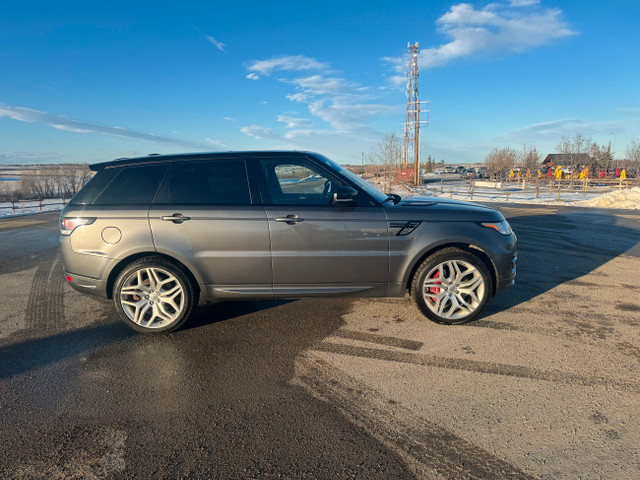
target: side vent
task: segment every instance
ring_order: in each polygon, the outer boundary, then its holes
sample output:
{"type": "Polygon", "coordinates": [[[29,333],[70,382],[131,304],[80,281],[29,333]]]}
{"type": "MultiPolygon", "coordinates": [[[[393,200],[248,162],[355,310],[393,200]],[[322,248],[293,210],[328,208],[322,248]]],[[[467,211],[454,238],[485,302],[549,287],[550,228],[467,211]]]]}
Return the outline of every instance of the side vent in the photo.
{"type": "Polygon", "coordinates": [[[404,236],[408,235],[414,231],[422,222],[418,221],[411,221],[407,222],[394,222],[390,223],[390,229],[399,229],[395,236],[404,236]]]}

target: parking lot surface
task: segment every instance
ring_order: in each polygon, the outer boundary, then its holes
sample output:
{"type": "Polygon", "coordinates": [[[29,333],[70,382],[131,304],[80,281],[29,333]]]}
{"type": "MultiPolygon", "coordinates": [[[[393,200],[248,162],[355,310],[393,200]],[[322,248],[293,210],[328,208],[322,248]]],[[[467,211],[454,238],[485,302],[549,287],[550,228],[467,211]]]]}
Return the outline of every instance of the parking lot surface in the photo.
{"type": "Polygon", "coordinates": [[[520,248],[517,286],[493,299],[482,318],[465,326],[446,327],[426,321],[408,299],[320,299],[287,302],[219,303],[200,306],[191,322],[174,334],[151,336],[137,335],[118,319],[110,302],[80,295],[65,285],[57,252],[57,213],[0,221],[0,456],[0,478],[354,478],[640,478],[640,421],[637,415],[640,405],[640,214],[627,211],[512,205],[500,207],[518,235],[520,248]]]}

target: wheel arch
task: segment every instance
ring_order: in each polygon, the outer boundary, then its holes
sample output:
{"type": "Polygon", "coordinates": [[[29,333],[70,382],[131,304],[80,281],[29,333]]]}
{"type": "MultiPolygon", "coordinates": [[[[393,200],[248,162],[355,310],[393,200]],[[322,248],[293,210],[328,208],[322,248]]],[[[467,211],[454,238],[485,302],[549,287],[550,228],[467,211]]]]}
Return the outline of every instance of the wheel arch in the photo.
{"type": "Polygon", "coordinates": [[[403,283],[403,287],[406,291],[410,290],[415,274],[424,260],[433,254],[439,251],[447,248],[454,247],[476,256],[483,262],[490,274],[491,278],[491,296],[495,296],[497,289],[497,269],[495,264],[489,255],[483,248],[473,243],[463,242],[450,242],[448,243],[440,244],[429,248],[416,257],[403,283]]]}
{"type": "Polygon", "coordinates": [[[173,263],[185,273],[192,283],[194,290],[199,291],[200,288],[198,280],[191,270],[182,262],[176,258],[166,254],[160,253],[156,251],[145,251],[132,254],[119,260],[111,270],[107,278],[106,291],[107,298],[112,299],[113,297],[113,288],[118,275],[131,263],[139,259],[147,257],[161,257],[173,263]]]}

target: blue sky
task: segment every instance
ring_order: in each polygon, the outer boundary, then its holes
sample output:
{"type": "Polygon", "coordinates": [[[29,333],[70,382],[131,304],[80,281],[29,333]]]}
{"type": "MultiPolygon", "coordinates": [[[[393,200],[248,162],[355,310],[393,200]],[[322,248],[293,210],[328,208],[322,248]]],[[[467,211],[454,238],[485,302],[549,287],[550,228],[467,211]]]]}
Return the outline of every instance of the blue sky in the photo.
{"type": "Polygon", "coordinates": [[[453,163],[482,161],[492,147],[537,148],[543,155],[553,152],[561,136],[583,133],[601,144],[613,143],[617,159],[624,157],[626,144],[640,136],[640,1],[596,1],[507,0],[494,2],[250,2],[45,2],[5,2],[0,10],[0,163],[97,162],[125,156],[196,151],[274,149],[316,150],[342,163],[359,163],[362,152],[370,152],[387,132],[401,133],[405,114],[406,42],[420,42],[420,99],[431,101],[430,125],[422,131],[422,155],[453,163]]]}

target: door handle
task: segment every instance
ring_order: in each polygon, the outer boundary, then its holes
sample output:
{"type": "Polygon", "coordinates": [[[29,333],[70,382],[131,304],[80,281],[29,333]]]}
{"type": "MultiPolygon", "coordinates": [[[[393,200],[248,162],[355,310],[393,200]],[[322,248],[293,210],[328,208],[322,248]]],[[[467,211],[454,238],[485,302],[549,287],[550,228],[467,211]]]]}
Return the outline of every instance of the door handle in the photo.
{"type": "Polygon", "coordinates": [[[292,214],[290,214],[285,217],[277,217],[276,216],[275,221],[280,222],[284,222],[288,224],[289,225],[294,225],[298,223],[302,222],[305,220],[302,218],[297,217],[299,216],[292,214]]]}
{"type": "Polygon", "coordinates": [[[184,214],[179,213],[175,213],[171,216],[162,216],[161,219],[163,221],[171,221],[175,224],[180,224],[187,220],[189,220],[192,218],[182,215],[184,214]]]}

